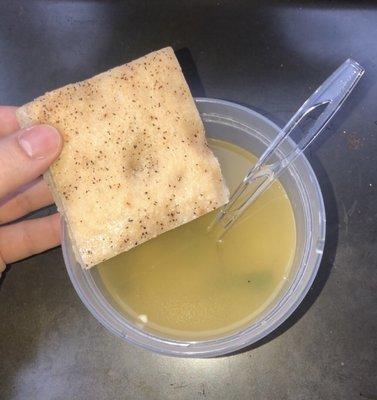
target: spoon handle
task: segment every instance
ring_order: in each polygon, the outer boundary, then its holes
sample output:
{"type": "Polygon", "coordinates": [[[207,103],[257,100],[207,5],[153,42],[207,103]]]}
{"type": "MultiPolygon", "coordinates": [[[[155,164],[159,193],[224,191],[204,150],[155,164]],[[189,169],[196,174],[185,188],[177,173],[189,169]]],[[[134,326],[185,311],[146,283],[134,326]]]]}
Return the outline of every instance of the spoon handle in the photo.
{"type": "Polygon", "coordinates": [[[216,228],[220,239],[228,230],[250,204],[262,193],[271,186],[274,181],[314,140],[322,131],[344,102],[356,85],[365,71],[356,61],[348,59],[336,70],[324,82],[303,104],[267,148],[255,164],[246,175],[241,183],[232,195],[229,202],[217,214],[209,229],[216,228]],[[294,147],[289,154],[275,162],[273,160],[278,152],[281,145],[284,141],[308,115],[322,107],[322,111],[308,130],[304,134],[300,141],[294,147]]]}

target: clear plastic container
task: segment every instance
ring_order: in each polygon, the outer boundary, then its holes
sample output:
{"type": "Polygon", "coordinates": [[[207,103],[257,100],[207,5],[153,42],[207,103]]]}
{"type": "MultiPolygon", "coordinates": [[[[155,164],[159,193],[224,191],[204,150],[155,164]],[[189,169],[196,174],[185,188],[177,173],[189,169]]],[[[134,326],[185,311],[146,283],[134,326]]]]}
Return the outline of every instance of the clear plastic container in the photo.
{"type": "MultiPolygon", "coordinates": [[[[281,175],[280,179],[290,199],[294,211],[297,235],[296,251],[289,277],[274,302],[246,327],[236,332],[209,340],[197,341],[174,340],[145,331],[142,327],[121,313],[102,284],[101,279],[95,267],[89,270],[83,270],[75,260],[64,223],[63,222],[62,245],[64,258],[69,276],[79,296],[89,310],[107,329],[126,341],[161,354],[184,357],[213,357],[236,351],[261,339],[275,329],[292,314],[307,293],[316,275],[322,256],[325,238],[325,211],[321,191],[315,175],[305,156],[301,156],[281,175]]],[[[277,134],[279,128],[265,117],[245,107],[229,102],[215,99],[197,98],[196,103],[204,123],[207,136],[224,140],[238,145],[259,156],[277,134]]],[[[293,146],[293,142],[287,139],[275,156],[279,158],[287,154],[293,146]]]]}

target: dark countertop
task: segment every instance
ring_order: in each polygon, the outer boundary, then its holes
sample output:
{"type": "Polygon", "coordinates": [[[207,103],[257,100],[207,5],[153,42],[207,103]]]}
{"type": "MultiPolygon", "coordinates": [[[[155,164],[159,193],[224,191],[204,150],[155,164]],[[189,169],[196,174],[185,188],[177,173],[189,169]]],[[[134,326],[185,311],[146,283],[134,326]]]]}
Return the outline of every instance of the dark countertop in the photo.
{"type": "Polygon", "coordinates": [[[279,399],[377,399],[377,200],[376,158],[377,150],[377,6],[364,2],[334,2],[183,1],[12,1],[2,0],[0,6],[0,104],[22,104],[50,89],[85,78],[164,46],[171,45],[181,53],[194,95],[223,98],[245,104],[263,113],[281,125],[314,89],[346,58],[353,57],[366,68],[366,75],[346,105],[308,155],[322,186],[328,218],[326,249],[317,279],[304,302],[285,324],[255,348],[233,356],[207,360],[175,359],[153,354],[124,343],[109,333],[93,318],[80,301],[68,279],[59,248],[11,266],[0,287],[0,399],[279,399]]]}

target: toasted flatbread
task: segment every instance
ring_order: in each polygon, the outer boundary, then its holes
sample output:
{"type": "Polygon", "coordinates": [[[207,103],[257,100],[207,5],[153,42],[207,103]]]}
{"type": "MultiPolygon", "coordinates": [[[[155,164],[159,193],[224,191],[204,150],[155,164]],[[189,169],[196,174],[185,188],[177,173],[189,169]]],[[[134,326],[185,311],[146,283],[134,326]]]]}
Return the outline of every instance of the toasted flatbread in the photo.
{"type": "Polygon", "coordinates": [[[65,218],[76,259],[83,267],[88,268],[215,209],[226,203],[229,194],[222,177],[218,161],[207,145],[203,125],[172,48],[165,48],[81,82],[68,85],[48,93],[21,107],[17,113],[21,127],[36,123],[45,123],[56,127],[62,134],[64,141],[63,151],[45,175],[59,210],[65,218]]]}

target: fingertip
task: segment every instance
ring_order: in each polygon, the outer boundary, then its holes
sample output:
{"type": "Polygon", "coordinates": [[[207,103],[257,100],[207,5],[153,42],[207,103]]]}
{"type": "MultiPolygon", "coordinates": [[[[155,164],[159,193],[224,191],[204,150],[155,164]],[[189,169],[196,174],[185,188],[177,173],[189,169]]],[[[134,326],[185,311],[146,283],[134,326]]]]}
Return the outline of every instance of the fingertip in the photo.
{"type": "Polygon", "coordinates": [[[17,119],[16,114],[17,107],[11,106],[0,106],[0,136],[8,135],[9,134],[19,129],[19,124],[17,119]]]}
{"type": "Polygon", "coordinates": [[[58,213],[45,217],[26,220],[12,224],[10,224],[0,227],[0,253],[4,263],[11,263],[60,245],[60,219],[58,213]]]}
{"type": "Polygon", "coordinates": [[[0,255],[0,277],[2,276],[2,272],[4,272],[6,268],[6,264],[5,263],[2,259],[0,255]]]}
{"type": "Polygon", "coordinates": [[[51,215],[51,226],[56,243],[58,246],[61,242],[61,215],[58,213],[54,213],[56,214],[51,215]]]}

